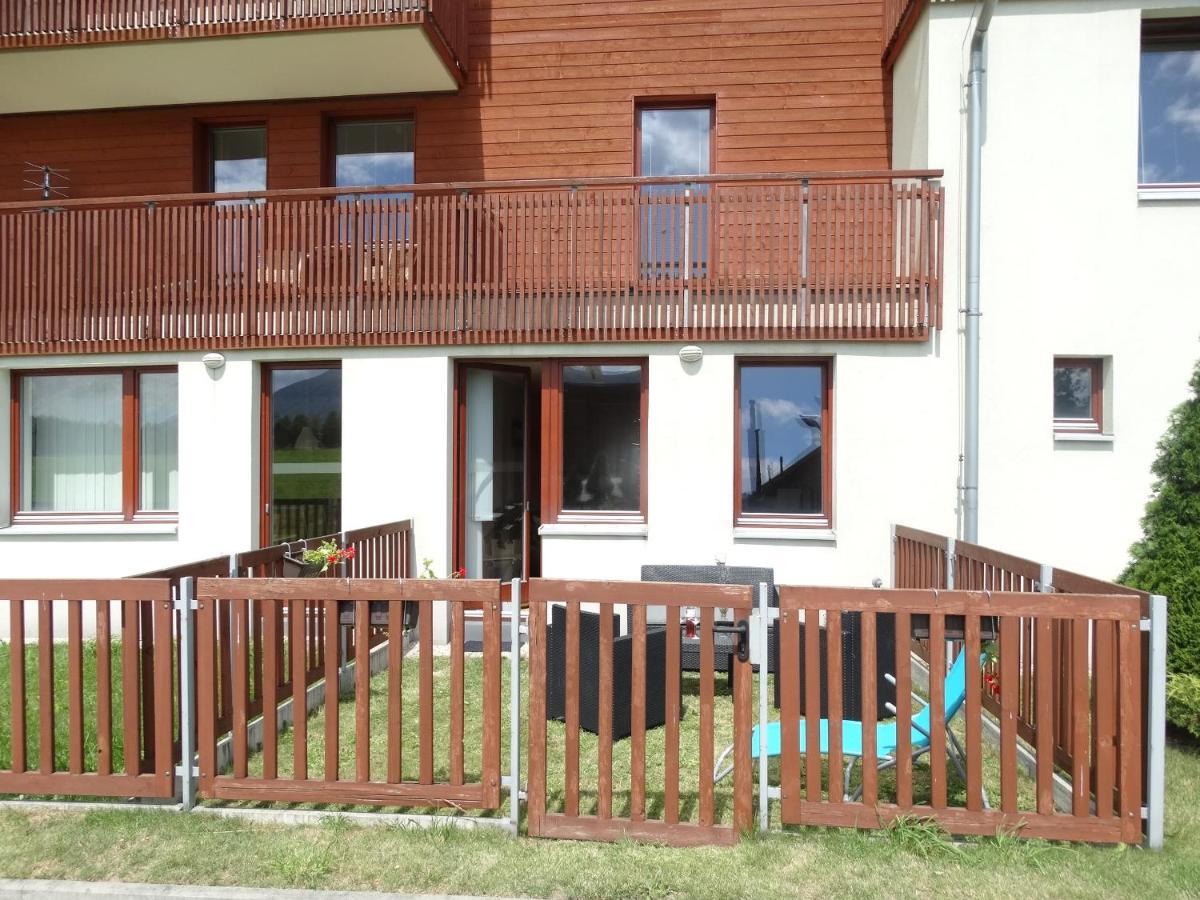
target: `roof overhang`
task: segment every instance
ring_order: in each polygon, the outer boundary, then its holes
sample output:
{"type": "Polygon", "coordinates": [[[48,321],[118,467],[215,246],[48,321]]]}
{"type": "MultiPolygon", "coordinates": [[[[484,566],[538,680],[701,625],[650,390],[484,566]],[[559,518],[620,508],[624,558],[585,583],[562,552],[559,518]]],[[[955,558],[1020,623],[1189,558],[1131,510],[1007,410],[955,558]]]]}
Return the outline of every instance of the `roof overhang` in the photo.
{"type": "Polygon", "coordinates": [[[453,91],[460,87],[453,66],[435,44],[436,36],[419,24],[252,35],[9,50],[0,53],[0,114],[301,98],[453,91]]]}

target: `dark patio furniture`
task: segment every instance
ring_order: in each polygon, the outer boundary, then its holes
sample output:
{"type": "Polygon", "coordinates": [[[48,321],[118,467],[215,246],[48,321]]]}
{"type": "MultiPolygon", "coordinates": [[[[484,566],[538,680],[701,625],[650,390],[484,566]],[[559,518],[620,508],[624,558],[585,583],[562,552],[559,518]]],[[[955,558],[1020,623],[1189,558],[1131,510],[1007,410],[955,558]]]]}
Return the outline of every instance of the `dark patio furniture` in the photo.
{"type": "MultiPolygon", "coordinates": [[[[599,733],[599,645],[601,616],[581,609],[579,629],[579,726],[590,733],[599,733]]],[[[631,730],[632,635],[620,635],[620,616],[614,613],[611,623],[613,638],[612,690],[612,736],[614,741],[629,737],[631,730]]],[[[565,720],[566,634],[566,608],[555,604],[551,609],[551,621],[548,627],[546,718],[565,720]]],[[[665,661],[667,630],[661,626],[647,627],[645,678],[646,707],[645,724],[648,730],[665,724],[665,661]]]]}
{"type": "MultiPolygon", "coordinates": [[[[719,565],[644,565],[641,569],[641,581],[646,582],[668,582],[677,583],[749,585],[757,591],[758,584],[765,582],[768,587],[770,606],[778,606],[778,598],[775,590],[773,569],[762,567],[743,567],[719,565]]],[[[717,672],[732,672],[732,659],[736,650],[737,635],[730,633],[718,633],[714,635],[715,647],[714,667],[717,672]]],[[[683,637],[681,648],[681,667],[683,671],[700,672],[700,639],[683,637]]],[[[768,671],[774,673],[776,669],[776,647],[770,646],[768,652],[768,671]]],[[[651,607],[648,613],[657,613],[657,622],[665,622],[665,607],[651,607]]],[[[688,606],[686,592],[680,592],[680,607],[688,606]]],[[[754,602],[757,608],[757,594],[754,602]]]]}
{"type": "MultiPolygon", "coordinates": [[[[842,716],[844,720],[862,721],[862,680],[861,613],[843,613],[841,620],[842,660],[842,716]]],[[[895,703],[895,687],[885,678],[886,674],[895,672],[895,616],[891,614],[876,614],[876,718],[881,720],[892,717],[885,704],[895,703]]],[[[819,627],[820,681],[820,718],[828,718],[827,675],[828,636],[826,625],[819,627]]],[[[806,716],[805,633],[806,623],[799,624],[799,682],[800,712],[806,716]]],[[[772,623],[769,640],[770,648],[778,654],[779,634],[776,625],[772,623]]],[[[779,709],[781,680],[777,676],[774,682],[774,706],[779,709]]],[[[906,650],[909,642],[903,641],[906,650]]]]}

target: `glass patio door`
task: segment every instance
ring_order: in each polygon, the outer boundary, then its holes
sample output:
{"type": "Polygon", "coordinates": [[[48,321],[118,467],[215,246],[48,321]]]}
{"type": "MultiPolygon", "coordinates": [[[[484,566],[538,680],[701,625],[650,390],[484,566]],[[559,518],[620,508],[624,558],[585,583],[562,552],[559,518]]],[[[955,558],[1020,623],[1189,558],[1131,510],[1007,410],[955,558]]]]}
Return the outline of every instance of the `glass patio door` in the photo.
{"type": "Polygon", "coordinates": [[[528,415],[529,373],[521,369],[487,366],[464,366],[460,386],[460,437],[463,462],[460,519],[462,524],[460,560],[468,578],[501,579],[505,581],[529,576],[530,508],[528,489],[528,415]]]}

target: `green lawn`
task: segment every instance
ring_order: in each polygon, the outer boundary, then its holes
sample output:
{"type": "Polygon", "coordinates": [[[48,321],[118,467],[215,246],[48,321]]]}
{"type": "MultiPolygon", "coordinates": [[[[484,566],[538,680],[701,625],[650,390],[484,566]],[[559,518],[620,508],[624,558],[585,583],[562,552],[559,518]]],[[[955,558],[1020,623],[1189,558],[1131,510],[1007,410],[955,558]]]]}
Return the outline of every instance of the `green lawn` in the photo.
{"type": "MultiPolygon", "coordinates": [[[[511,838],[489,830],[361,828],[337,821],[314,827],[269,826],[195,815],[129,811],[75,813],[0,811],[0,877],[62,878],[542,896],[653,897],[803,896],[890,897],[958,895],[972,897],[1049,896],[1200,896],[1200,748],[1174,745],[1168,755],[1168,845],[1161,855],[1131,848],[1100,848],[998,838],[952,844],[921,824],[910,823],[879,834],[809,828],[749,837],[736,847],[681,850],[629,842],[612,845],[511,838]]],[[[692,785],[698,770],[696,676],[685,677],[681,768],[692,785]]],[[[436,765],[440,778],[446,775],[449,742],[444,712],[448,699],[448,659],[435,660],[436,765]]],[[[467,773],[478,772],[478,668],[468,664],[467,773]]],[[[652,816],[661,797],[662,729],[647,734],[648,802],[652,816]]],[[[595,737],[581,734],[582,806],[586,813],[595,801],[595,737]]],[[[551,809],[561,803],[563,726],[549,724],[551,809]]],[[[627,798],[628,740],[614,747],[614,812],[619,815],[627,798]]],[[[309,718],[310,778],[322,775],[323,710],[309,718]]],[[[341,773],[352,774],[353,705],[341,703],[341,773]]],[[[729,740],[730,697],[719,680],[717,694],[718,747],[729,740]]],[[[374,722],[383,722],[384,674],[371,679],[374,722]]],[[[415,712],[416,658],[405,662],[406,708],[415,712]]],[[[417,761],[414,728],[405,735],[405,777],[412,777],[417,761]]],[[[373,771],[382,772],[384,741],[373,728],[373,771]]],[[[281,741],[280,775],[290,770],[290,730],[281,741]]],[[[681,790],[685,815],[695,816],[695,788],[681,790]]],[[[916,798],[927,788],[926,767],[916,767],[916,798]]],[[[728,820],[728,794],[718,788],[718,814],[728,820]]],[[[0,699],[6,696],[7,666],[0,666],[0,699]]],[[[984,759],[988,780],[995,782],[995,759],[984,759]]],[[[7,732],[0,732],[0,753],[7,753],[7,732]]],[[[1029,802],[1028,784],[1022,781],[1022,806],[1029,802]]],[[[886,797],[893,783],[885,777],[880,792],[886,797]]],[[[502,746],[507,751],[507,722],[502,722],[502,746]]],[[[952,802],[961,785],[951,780],[952,802]]],[[[8,718],[0,705],[0,729],[8,718]]]]}

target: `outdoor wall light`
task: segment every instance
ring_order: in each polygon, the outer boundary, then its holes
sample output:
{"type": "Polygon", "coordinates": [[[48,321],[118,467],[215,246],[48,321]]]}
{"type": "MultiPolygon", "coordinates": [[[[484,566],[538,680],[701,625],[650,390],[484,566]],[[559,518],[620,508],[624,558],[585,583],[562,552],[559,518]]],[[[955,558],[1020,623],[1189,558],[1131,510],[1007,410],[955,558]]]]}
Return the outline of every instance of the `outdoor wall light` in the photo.
{"type": "Polygon", "coordinates": [[[701,347],[694,345],[689,345],[682,348],[679,352],[679,357],[682,363],[695,363],[700,361],[703,356],[703,351],[701,347]]]}
{"type": "Polygon", "coordinates": [[[226,360],[222,354],[217,352],[211,352],[206,354],[202,357],[202,361],[207,368],[214,371],[218,370],[224,367],[226,360]]]}

